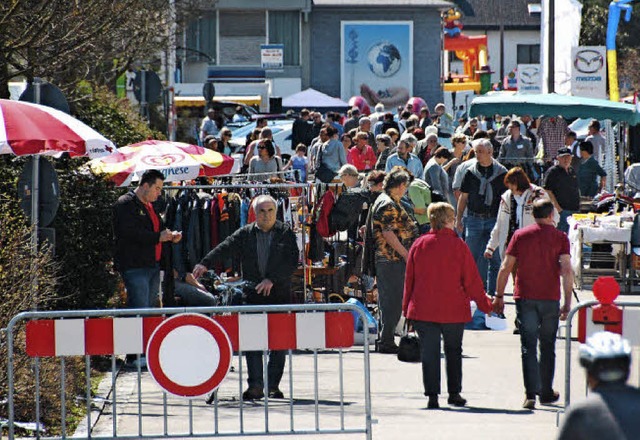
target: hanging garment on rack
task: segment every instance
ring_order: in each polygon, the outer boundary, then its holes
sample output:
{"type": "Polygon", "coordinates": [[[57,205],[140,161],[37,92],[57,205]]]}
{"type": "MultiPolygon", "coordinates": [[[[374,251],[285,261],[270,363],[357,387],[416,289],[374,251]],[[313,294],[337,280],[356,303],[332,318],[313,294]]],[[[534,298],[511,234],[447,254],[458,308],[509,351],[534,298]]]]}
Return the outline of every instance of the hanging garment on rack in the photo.
{"type": "MultiPolygon", "coordinates": [[[[219,239],[222,243],[227,237],[231,235],[230,220],[227,199],[228,194],[226,192],[218,194],[218,200],[220,216],[218,225],[219,235],[219,239]]],[[[222,260],[223,270],[227,270],[232,268],[232,260],[229,258],[225,258],[227,259],[222,260]]]]}
{"type": "Polygon", "coordinates": [[[191,271],[200,260],[199,258],[202,254],[202,243],[200,234],[201,230],[201,218],[199,206],[199,198],[194,195],[189,202],[189,210],[190,214],[188,230],[187,250],[188,256],[188,271],[191,271]]]}
{"type": "Polygon", "coordinates": [[[183,276],[187,271],[186,262],[186,243],[188,239],[188,193],[185,191],[179,194],[176,200],[176,209],[174,219],[173,230],[182,231],[183,237],[181,241],[172,244],[172,264],[174,269],[178,271],[179,276],[183,276]]]}
{"type": "Polygon", "coordinates": [[[200,261],[211,249],[211,205],[212,195],[200,191],[198,194],[200,201],[199,211],[201,216],[200,233],[199,231],[200,243],[200,254],[197,261],[200,261]]]}
{"type": "Polygon", "coordinates": [[[248,222],[249,209],[250,209],[251,202],[250,198],[245,196],[242,200],[241,204],[241,208],[240,225],[241,227],[246,225],[248,222]]]}
{"type": "Polygon", "coordinates": [[[241,215],[241,198],[239,194],[235,192],[229,192],[227,198],[227,204],[229,216],[229,229],[231,234],[241,227],[241,223],[240,219],[241,215]]]}

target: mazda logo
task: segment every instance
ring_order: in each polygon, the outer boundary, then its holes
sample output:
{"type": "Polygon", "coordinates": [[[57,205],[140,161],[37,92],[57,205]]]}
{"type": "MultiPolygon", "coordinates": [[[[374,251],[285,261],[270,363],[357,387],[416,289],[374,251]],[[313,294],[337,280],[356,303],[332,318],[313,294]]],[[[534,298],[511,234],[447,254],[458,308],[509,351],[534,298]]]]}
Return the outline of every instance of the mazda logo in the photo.
{"type": "Polygon", "coordinates": [[[595,73],[599,70],[604,66],[604,59],[603,55],[599,52],[595,50],[589,49],[583,49],[585,50],[578,51],[574,60],[574,66],[578,72],[586,74],[591,74],[595,73]]]}
{"type": "Polygon", "coordinates": [[[520,80],[523,84],[527,85],[538,84],[539,82],[539,75],[540,71],[538,67],[528,67],[521,70],[520,75],[520,80]]]}

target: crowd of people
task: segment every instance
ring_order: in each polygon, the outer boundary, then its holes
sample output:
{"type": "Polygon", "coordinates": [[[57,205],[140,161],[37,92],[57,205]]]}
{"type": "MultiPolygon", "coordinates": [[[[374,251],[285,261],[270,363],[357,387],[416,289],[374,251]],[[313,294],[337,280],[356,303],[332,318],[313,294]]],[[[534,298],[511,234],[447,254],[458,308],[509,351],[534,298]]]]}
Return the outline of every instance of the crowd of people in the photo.
{"type": "MultiPolygon", "coordinates": [[[[449,404],[461,406],[467,402],[461,395],[461,354],[464,325],[470,318],[469,300],[473,299],[483,313],[503,313],[505,287],[510,276],[514,277],[517,324],[521,340],[525,396],[523,408],[534,409],[538,398],[542,405],[559,400],[559,393],[553,389],[555,342],[558,321],[565,318],[570,308],[573,276],[570,264],[567,218],[580,209],[581,197],[591,198],[605,186],[605,174],[596,157],[602,158],[604,147],[598,121],[591,121],[589,137],[581,143],[561,117],[540,118],[536,121],[527,116],[459,119],[457,128],[440,103],[432,120],[427,109],[403,109],[397,121],[382,108],[375,108],[379,119],[363,116],[354,107],[343,126],[344,132],[340,137],[333,124],[325,123],[309,145],[309,165],[306,175],[324,183],[343,178],[346,167],[355,168],[363,177],[376,170],[385,174],[381,193],[373,199],[359,238],[365,242],[368,229],[372,238],[373,257],[365,255],[373,269],[368,274],[376,276],[381,323],[378,351],[382,353],[398,353],[394,332],[402,314],[412,321],[421,338],[424,388],[431,408],[439,407],[437,396],[440,392],[439,346],[442,335],[447,365],[449,404]]],[[[299,130],[312,126],[301,117],[294,126],[299,130]]],[[[293,138],[305,139],[300,130],[293,138]]]]}
{"type": "MultiPolygon", "coordinates": [[[[354,107],[344,118],[334,112],[324,115],[304,109],[293,123],[292,136],[295,153],[285,164],[265,120],[260,120],[246,142],[243,161],[249,173],[269,174],[293,168],[301,181],[343,183],[343,193],[362,187],[369,194],[354,234],[364,245],[362,271],[377,282],[381,329],[377,348],[380,353],[398,353],[394,332],[402,315],[409,319],[420,336],[424,390],[430,408],[439,408],[440,380],[440,339],[444,339],[449,405],[464,406],[467,400],[462,397],[462,342],[465,323],[471,319],[470,300],[484,313],[503,313],[506,282],[513,276],[517,326],[520,334],[525,397],[523,407],[534,410],[537,398],[542,405],[558,401],[559,393],[553,389],[557,323],[570,311],[573,274],[570,263],[567,219],[580,209],[581,197],[591,198],[605,187],[606,175],[601,165],[606,145],[597,120],[590,122],[588,137],[581,143],[561,117],[543,117],[535,121],[527,115],[466,119],[463,112],[451,117],[439,103],[432,115],[427,107],[400,109],[398,120],[379,103],[370,117],[354,107]]],[[[242,258],[246,275],[256,284],[249,297],[249,304],[286,303],[290,277],[297,263],[298,248],[291,229],[275,219],[276,201],[266,196],[254,200],[257,219],[215,247],[192,271],[195,280],[213,266],[213,262],[231,253],[242,258]],[[271,253],[276,248],[285,252],[271,253]]],[[[162,185],[162,175],[151,175],[141,180],[139,189],[122,197],[116,206],[115,230],[119,249],[117,263],[130,293],[130,307],[148,306],[150,297],[157,288],[157,265],[160,242],[179,242],[180,233],[165,230],[150,206],[162,185]],[[131,246],[145,246],[144,258],[132,251],[131,246]]],[[[218,151],[227,152],[230,129],[217,125],[213,112],[202,123],[202,134],[218,151]]],[[[260,357],[248,352],[249,387],[242,397],[248,401],[264,397],[260,357]]],[[[284,355],[275,352],[268,366],[269,397],[282,397],[278,386],[284,366],[284,355]]]]}

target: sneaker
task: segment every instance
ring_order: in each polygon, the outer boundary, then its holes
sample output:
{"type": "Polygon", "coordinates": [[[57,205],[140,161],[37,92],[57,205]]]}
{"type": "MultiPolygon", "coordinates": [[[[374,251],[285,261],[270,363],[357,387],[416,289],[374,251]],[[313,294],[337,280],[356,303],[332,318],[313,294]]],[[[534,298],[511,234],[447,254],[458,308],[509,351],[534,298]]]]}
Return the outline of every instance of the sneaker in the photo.
{"type": "Polygon", "coordinates": [[[552,393],[548,395],[544,394],[545,395],[541,394],[539,400],[541,405],[549,405],[558,401],[559,399],[559,393],[556,391],[554,391],[552,389],[552,393]]]}
{"type": "Polygon", "coordinates": [[[272,399],[284,399],[284,395],[282,391],[278,388],[274,388],[269,390],[268,397],[272,399]]]}
{"type": "Polygon", "coordinates": [[[243,400],[246,401],[258,400],[264,398],[264,393],[262,388],[253,387],[249,387],[246,391],[243,392],[242,397],[243,400]]]}
{"type": "Polygon", "coordinates": [[[438,396],[437,394],[435,395],[429,395],[428,398],[428,404],[427,408],[430,409],[439,409],[440,407],[438,401],[438,396]]]}
{"type": "Polygon", "coordinates": [[[535,409],[535,399],[533,399],[526,397],[522,406],[524,409],[528,409],[531,410],[535,409]]]}
{"type": "Polygon", "coordinates": [[[450,394],[448,400],[448,404],[458,407],[462,407],[466,405],[467,401],[467,400],[462,397],[459,393],[453,393],[455,394],[450,394]]]}

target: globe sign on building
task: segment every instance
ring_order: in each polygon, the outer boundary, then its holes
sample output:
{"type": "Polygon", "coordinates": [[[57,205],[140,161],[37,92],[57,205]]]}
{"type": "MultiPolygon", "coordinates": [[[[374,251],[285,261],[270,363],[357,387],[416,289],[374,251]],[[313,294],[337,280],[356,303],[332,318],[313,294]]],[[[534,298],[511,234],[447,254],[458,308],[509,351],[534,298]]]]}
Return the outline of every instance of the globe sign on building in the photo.
{"type": "Polygon", "coordinates": [[[402,62],[400,52],[395,45],[387,41],[380,41],[372,46],[369,50],[367,56],[369,69],[377,76],[383,78],[391,77],[399,71],[402,62]]]}

